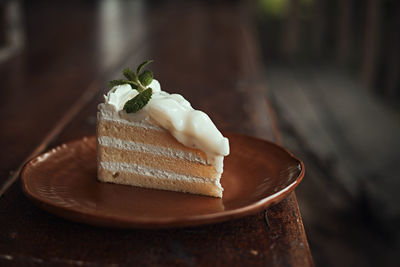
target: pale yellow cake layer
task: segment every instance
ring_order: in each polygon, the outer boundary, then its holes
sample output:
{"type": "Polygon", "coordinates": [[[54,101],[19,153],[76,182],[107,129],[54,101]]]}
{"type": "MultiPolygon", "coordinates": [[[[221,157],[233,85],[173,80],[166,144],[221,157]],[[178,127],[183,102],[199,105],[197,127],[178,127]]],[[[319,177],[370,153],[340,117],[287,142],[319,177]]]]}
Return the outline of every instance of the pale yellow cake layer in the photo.
{"type": "Polygon", "coordinates": [[[133,151],[126,150],[122,150],[115,148],[111,147],[107,147],[99,145],[98,147],[99,159],[100,161],[111,162],[116,162],[133,163],[139,165],[147,166],[152,168],[165,170],[171,172],[192,176],[203,177],[214,180],[219,178],[220,176],[216,171],[214,167],[209,165],[204,165],[200,163],[195,162],[191,162],[187,160],[159,155],[148,153],[133,151]]]}
{"type": "Polygon", "coordinates": [[[106,182],[149,188],[167,190],[182,192],[186,192],[191,193],[204,195],[218,197],[222,197],[222,189],[216,185],[212,183],[194,182],[190,181],[162,179],[132,173],[124,172],[113,172],[102,168],[98,168],[98,179],[103,182],[106,182]]]}
{"type": "Polygon", "coordinates": [[[147,129],[142,127],[125,124],[106,120],[100,120],[97,125],[97,137],[108,136],[113,138],[147,144],[158,146],[167,147],[181,150],[193,153],[206,159],[206,155],[203,151],[193,148],[189,148],[185,146],[179,142],[167,131],[162,131],[151,129],[147,129]]]}

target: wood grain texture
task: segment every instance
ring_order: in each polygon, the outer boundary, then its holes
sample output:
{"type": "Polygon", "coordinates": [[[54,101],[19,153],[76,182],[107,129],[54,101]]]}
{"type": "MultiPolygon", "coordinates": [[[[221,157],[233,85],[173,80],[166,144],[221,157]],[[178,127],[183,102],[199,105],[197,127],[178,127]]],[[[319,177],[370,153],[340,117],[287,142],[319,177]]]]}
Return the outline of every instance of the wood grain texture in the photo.
{"type": "MultiPolygon", "coordinates": [[[[122,66],[135,66],[140,60],[150,57],[156,60],[153,69],[165,90],[182,94],[197,108],[206,111],[221,130],[238,132],[276,140],[267,107],[257,70],[262,66],[258,61],[258,49],[253,32],[249,6],[240,2],[230,3],[219,2],[157,3],[147,7],[142,3],[134,7],[121,1],[117,6],[102,7],[93,3],[82,6],[64,3],[62,9],[68,8],[69,13],[76,9],[85,14],[82,23],[89,23],[84,35],[75,37],[74,48],[58,55],[55,50],[41,48],[38,41],[36,51],[26,52],[32,58],[31,67],[27,69],[16,67],[16,74],[33,75],[28,84],[43,90],[40,95],[30,94],[32,103],[41,103],[32,113],[32,117],[21,122],[21,129],[12,128],[5,136],[0,136],[3,142],[10,136],[22,138],[22,132],[38,128],[27,140],[31,145],[18,148],[14,161],[9,161],[5,167],[6,171],[15,169],[50,130],[57,126],[57,121],[65,114],[90,83],[100,85],[117,76],[122,66]],[[96,37],[100,38],[106,29],[100,27],[98,19],[107,15],[106,10],[113,9],[118,10],[131,10],[139,8],[143,12],[140,23],[134,24],[133,28],[123,27],[127,34],[123,40],[131,45],[120,45],[107,50],[107,42],[101,50],[98,45],[100,41],[90,34],[98,30],[96,37]],[[56,85],[63,73],[75,73],[63,78],[68,81],[64,90],[56,85]],[[35,62],[45,56],[41,68],[35,69],[35,62]],[[59,57],[57,63],[46,56],[48,52],[59,57]],[[46,101],[55,101],[49,106],[45,106],[46,101]]],[[[231,265],[311,266],[312,260],[294,194],[269,210],[266,217],[264,212],[229,222],[202,227],[164,230],[117,230],[92,227],[60,219],[37,208],[23,195],[18,181],[0,198],[0,265],[48,264],[77,265],[88,266],[102,264],[133,265],[231,265]]],[[[87,103],[68,124],[42,145],[49,147],[95,132],[96,110],[106,88],[99,86],[98,91],[87,99],[87,103]]],[[[39,23],[44,23],[49,10],[47,6],[27,6],[27,16],[35,17],[42,13],[40,21],[31,21],[32,34],[39,34],[39,23]]],[[[58,19],[70,35],[80,31],[58,7],[54,7],[52,16],[60,12],[58,19]]],[[[26,92],[24,83],[14,85],[13,94],[26,92]]],[[[18,98],[16,94],[5,110],[11,113],[18,98]]],[[[7,76],[8,69],[1,65],[0,75],[7,76]]],[[[121,21],[129,22],[130,16],[122,16],[121,21]]],[[[12,62],[17,65],[23,59],[15,58],[12,62]]],[[[8,85],[12,85],[16,80],[8,79],[8,85]]],[[[4,143],[4,147],[11,149],[11,145],[4,143]]],[[[22,116],[18,112],[15,121],[22,116]]],[[[120,27],[129,23],[118,23],[120,27]]],[[[44,32],[50,35],[51,29],[44,32]]]]}
{"type": "MultiPolygon", "coordinates": [[[[91,92],[84,93],[86,88],[95,86],[95,80],[112,69],[112,65],[98,64],[99,54],[105,58],[116,58],[114,65],[121,61],[121,56],[103,49],[99,48],[99,32],[102,28],[97,17],[96,8],[93,4],[69,3],[42,3],[35,5],[26,4],[25,30],[26,36],[25,49],[19,54],[0,65],[1,88],[0,93],[0,145],[4,148],[0,153],[0,186],[9,178],[18,167],[33,151],[37,152],[44,149],[38,146],[45,136],[55,129],[54,125],[59,124],[67,114],[72,114],[77,102],[83,102],[91,98],[91,92]],[[74,12],[74,20],[70,20],[70,12],[74,12]]],[[[132,45],[131,49],[135,49],[135,42],[129,34],[121,42],[132,45]]],[[[129,23],[129,17],[125,17],[129,23]]],[[[119,50],[119,46],[113,48],[119,50]]]]}

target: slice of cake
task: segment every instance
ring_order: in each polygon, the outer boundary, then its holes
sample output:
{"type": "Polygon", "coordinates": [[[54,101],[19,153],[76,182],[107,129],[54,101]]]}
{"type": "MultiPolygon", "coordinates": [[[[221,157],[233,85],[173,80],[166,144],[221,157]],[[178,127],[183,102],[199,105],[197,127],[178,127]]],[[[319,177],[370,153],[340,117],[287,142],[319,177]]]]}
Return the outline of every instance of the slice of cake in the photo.
{"type": "Polygon", "coordinates": [[[229,143],[227,138],[223,137],[209,117],[205,113],[193,109],[188,101],[178,94],[172,94],[162,91],[159,83],[148,70],[141,71],[151,61],[147,61],[139,66],[135,73],[130,69],[124,69],[125,80],[115,80],[110,82],[111,89],[105,97],[105,101],[98,106],[97,125],[98,179],[103,182],[108,182],[150,188],[177,191],[218,197],[222,197],[223,188],[219,182],[223,171],[223,158],[229,154],[229,143]]]}

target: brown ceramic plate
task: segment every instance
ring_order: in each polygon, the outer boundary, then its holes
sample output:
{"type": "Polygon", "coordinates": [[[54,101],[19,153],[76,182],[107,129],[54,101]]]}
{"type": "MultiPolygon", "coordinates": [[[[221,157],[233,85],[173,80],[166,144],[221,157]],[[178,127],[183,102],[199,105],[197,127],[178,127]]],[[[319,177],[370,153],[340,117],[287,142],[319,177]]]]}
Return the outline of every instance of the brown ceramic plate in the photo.
{"type": "Polygon", "coordinates": [[[85,138],[59,146],[33,159],[26,164],[22,172],[22,187],[26,195],[42,208],[56,215],[75,221],[101,226],[124,228],[149,228],[176,227],[205,224],[237,218],[257,212],[281,200],[295,188],[304,176],[304,166],[302,162],[284,149],[270,142],[246,136],[234,134],[228,134],[231,148],[231,154],[225,158],[224,172],[221,181],[224,188],[223,199],[175,192],[139,188],[129,186],[101,183],[96,180],[96,142],[95,137],[85,138]]]}

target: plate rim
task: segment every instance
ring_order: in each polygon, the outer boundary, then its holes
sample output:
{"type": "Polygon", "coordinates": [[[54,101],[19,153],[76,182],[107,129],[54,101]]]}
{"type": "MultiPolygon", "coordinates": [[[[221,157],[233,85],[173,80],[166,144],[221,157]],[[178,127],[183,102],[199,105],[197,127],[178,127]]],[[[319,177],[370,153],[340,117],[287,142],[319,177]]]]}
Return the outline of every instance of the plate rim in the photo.
{"type": "Polygon", "coordinates": [[[214,213],[195,215],[190,215],[182,217],[166,217],[154,219],[148,218],[136,218],[132,220],[124,216],[109,215],[103,214],[100,216],[96,214],[89,212],[84,213],[76,209],[53,204],[50,200],[43,198],[31,192],[28,187],[26,173],[31,165],[32,165],[41,157],[47,156],[47,154],[53,154],[71,144],[83,142],[87,142],[91,139],[96,139],[96,135],[85,136],[69,140],[45,151],[35,156],[25,163],[20,175],[22,190],[25,196],[35,203],[39,207],[59,217],[80,223],[109,228],[117,228],[130,229],[134,228],[141,229],[176,228],[194,226],[207,225],[239,218],[254,214],[271,206],[280,202],[285,198],[289,196],[303,179],[305,174],[305,164],[291,152],[282,146],[271,141],[248,135],[228,132],[223,132],[224,135],[253,139],[257,141],[266,142],[284,152],[298,163],[300,168],[300,172],[293,182],[273,194],[251,203],[246,206],[226,211],[226,210],[214,213]]]}

